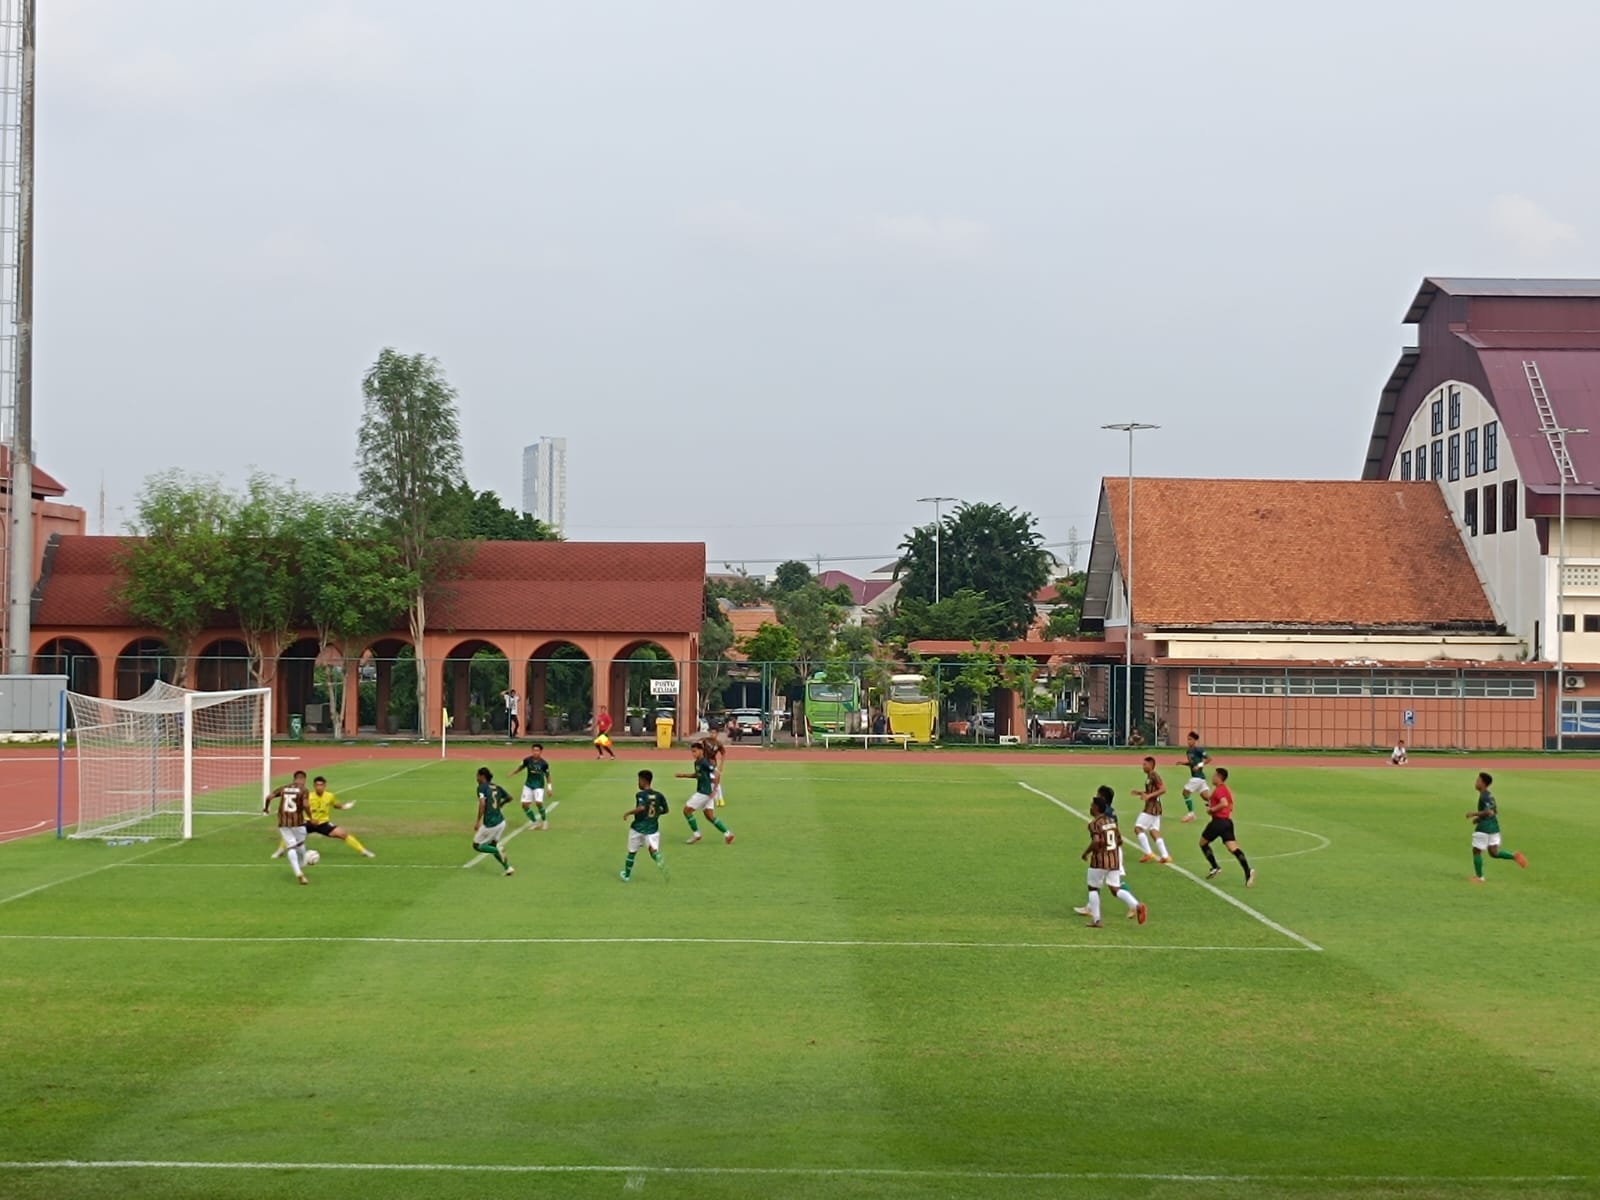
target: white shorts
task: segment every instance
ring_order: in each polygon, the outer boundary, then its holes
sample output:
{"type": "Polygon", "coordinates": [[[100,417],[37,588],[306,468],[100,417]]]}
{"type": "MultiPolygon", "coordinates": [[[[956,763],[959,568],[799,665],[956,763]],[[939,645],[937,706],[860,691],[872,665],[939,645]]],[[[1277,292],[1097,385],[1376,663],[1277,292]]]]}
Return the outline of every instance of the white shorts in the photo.
{"type": "Polygon", "coordinates": [[[714,809],[716,804],[716,797],[714,793],[710,795],[695,793],[686,803],[686,807],[692,811],[702,811],[714,809]]]}
{"type": "Polygon", "coordinates": [[[633,854],[642,848],[647,846],[651,852],[659,852],[661,835],[659,831],[647,834],[639,831],[630,829],[628,837],[628,853],[633,854]]]}
{"type": "Polygon", "coordinates": [[[1121,870],[1110,870],[1090,867],[1087,872],[1087,884],[1089,888],[1105,887],[1114,892],[1121,889],[1122,884],[1121,878],[1122,874],[1121,870]]]}
{"type": "Polygon", "coordinates": [[[1501,834],[1495,833],[1473,832],[1472,837],[1472,849],[1477,850],[1498,849],[1501,843],[1501,834]]]}
{"type": "Polygon", "coordinates": [[[1206,781],[1202,778],[1196,777],[1191,777],[1184,783],[1183,792],[1186,795],[1196,794],[1206,789],[1207,785],[1206,781]]]}
{"type": "Polygon", "coordinates": [[[306,829],[302,826],[294,827],[280,827],[278,831],[286,848],[295,849],[303,846],[306,840],[306,829]]]}
{"type": "Polygon", "coordinates": [[[481,845],[488,844],[498,844],[507,828],[506,823],[502,822],[493,826],[479,826],[474,838],[475,844],[481,845]]]}
{"type": "Polygon", "coordinates": [[[543,805],[545,789],[524,786],[521,792],[521,803],[525,806],[530,804],[543,805]]]}
{"type": "Polygon", "coordinates": [[[712,798],[713,802],[720,803],[723,797],[722,785],[718,783],[713,786],[712,798]]]}
{"type": "Polygon", "coordinates": [[[1135,824],[1136,831],[1152,831],[1159,834],[1161,826],[1161,816],[1157,814],[1146,813],[1141,811],[1137,816],[1135,824]]]}

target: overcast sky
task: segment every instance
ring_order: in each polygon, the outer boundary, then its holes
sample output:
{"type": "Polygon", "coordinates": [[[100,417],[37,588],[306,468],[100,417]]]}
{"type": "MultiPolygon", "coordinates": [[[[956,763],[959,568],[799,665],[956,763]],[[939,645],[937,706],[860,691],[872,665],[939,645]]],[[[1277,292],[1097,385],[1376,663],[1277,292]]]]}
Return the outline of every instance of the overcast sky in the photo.
{"type": "Polygon", "coordinates": [[[518,502],[521,446],[547,434],[569,438],[569,534],[576,539],[704,539],[711,563],[823,557],[858,573],[885,560],[934,494],[1019,505],[1037,514],[1049,542],[1088,536],[1100,475],[1126,471],[1126,441],[1098,425],[1128,418],[1162,424],[1137,444],[1140,474],[1358,477],[1379,391],[1410,332],[1399,321],[1424,274],[1600,276],[1600,159],[1594,154],[1600,3],[1578,0],[1082,4],[1061,0],[428,0],[39,0],[36,387],[38,460],[96,520],[102,476],[113,533],[147,473],[173,466],[243,479],[253,466],[321,491],[351,491],[362,372],[384,345],[438,355],[459,392],[471,483],[518,502]]]}

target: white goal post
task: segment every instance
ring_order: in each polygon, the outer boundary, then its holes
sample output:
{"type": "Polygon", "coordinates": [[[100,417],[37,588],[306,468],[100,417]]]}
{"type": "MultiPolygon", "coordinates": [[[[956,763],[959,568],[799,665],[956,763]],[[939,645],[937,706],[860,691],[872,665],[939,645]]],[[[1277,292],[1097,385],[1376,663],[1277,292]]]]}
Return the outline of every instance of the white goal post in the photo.
{"type": "Polygon", "coordinates": [[[257,814],[271,785],[272,690],[267,688],[212,692],[187,690],[159,681],[141,696],[130,700],[113,700],[67,692],[73,716],[78,776],[78,817],[72,838],[192,838],[195,815],[257,814]]]}

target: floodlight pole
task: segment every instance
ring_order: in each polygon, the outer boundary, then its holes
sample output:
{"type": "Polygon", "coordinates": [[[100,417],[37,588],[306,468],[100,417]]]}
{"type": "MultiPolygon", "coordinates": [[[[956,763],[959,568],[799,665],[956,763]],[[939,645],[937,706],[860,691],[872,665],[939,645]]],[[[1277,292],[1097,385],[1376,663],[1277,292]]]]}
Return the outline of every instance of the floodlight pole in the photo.
{"type": "Polygon", "coordinates": [[[7,572],[5,672],[25,675],[31,668],[31,609],[34,578],[33,511],[32,378],[34,139],[35,0],[22,0],[19,72],[19,119],[20,133],[18,183],[15,358],[14,427],[10,450],[9,512],[9,563],[7,572]]]}
{"type": "Polygon", "coordinates": [[[935,527],[935,593],[934,604],[939,603],[941,597],[940,572],[940,546],[942,526],[942,504],[948,502],[952,503],[957,502],[957,498],[945,496],[920,497],[918,503],[931,503],[935,505],[936,514],[935,527]]]}
{"type": "Polygon", "coordinates": [[[1134,526],[1134,434],[1138,431],[1160,429],[1159,425],[1135,422],[1102,424],[1104,430],[1124,432],[1128,435],[1127,518],[1128,531],[1125,588],[1126,609],[1124,703],[1124,745],[1131,745],[1132,650],[1133,642],[1133,598],[1134,526]]]}
{"type": "Polygon", "coordinates": [[[1563,712],[1565,684],[1564,665],[1564,601],[1566,546],[1565,528],[1566,514],[1566,477],[1572,461],[1566,449],[1566,436],[1587,434],[1589,429],[1558,427],[1545,430],[1548,435],[1560,438],[1560,451],[1557,455],[1559,510],[1556,634],[1557,662],[1557,751],[1564,750],[1564,721],[1563,712]]]}

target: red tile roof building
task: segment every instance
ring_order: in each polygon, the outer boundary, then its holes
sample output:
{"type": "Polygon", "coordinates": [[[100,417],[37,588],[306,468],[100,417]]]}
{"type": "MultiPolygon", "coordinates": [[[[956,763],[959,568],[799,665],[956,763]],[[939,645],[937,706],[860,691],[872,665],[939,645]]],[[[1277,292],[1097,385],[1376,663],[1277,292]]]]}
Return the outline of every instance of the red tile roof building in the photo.
{"type": "MultiPolygon", "coordinates": [[[[498,651],[510,660],[512,685],[523,698],[530,731],[541,731],[547,661],[560,647],[576,647],[594,668],[593,697],[596,711],[603,705],[622,723],[628,656],[643,645],[657,645],[680,665],[679,721],[694,719],[698,649],[704,602],[704,547],[697,543],[482,542],[470,545],[456,576],[439,587],[428,608],[428,630],[419,656],[429,664],[430,714],[424,733],[437,734],[440,709],[450,709],[453,728],[466,728],[469,706],[467,663],[478,649],[498,651]]],[[[36,592],[33,635],[36,665],[70,660],[77,675],[72,686],[109,695],[137,695],[157,662],[171,655],[157,630],[137,626],[120,602],[122,538],[72,536],[52,539],[36,592]]],[[[303,628],[273,650],[281,730],[310,687],[310,665],[316,654],[314,632],[303,628]]],[[[221,613],[188,651],[197,664],[232,658],[240,650],[238,629],[221,613]]],[[[383,691],[392,660],[410,639],[403,624],[351,652],[352,658],[368,654],[378,666],[383,691]]],[[[347,676],[347,717],[355,714],[356,672],[347,676]]],[[[212,686],[245,686],[235,661],[232,675],[212,686]]]]}

